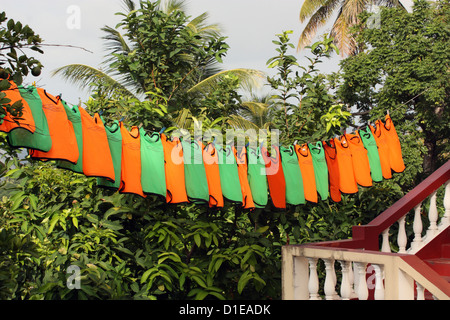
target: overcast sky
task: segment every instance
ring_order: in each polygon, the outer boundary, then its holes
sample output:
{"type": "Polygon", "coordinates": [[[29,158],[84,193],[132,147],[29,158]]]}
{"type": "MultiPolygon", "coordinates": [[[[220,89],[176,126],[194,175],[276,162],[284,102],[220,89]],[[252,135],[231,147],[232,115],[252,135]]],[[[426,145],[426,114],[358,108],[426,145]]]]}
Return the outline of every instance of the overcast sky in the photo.
{"type": "MultiPolygon", "coordinates": [[[[43,38],[44,43],[79,46],[91,51],[91,53],[76,48],[56,47],[44,47],[44,55],[35,54],[44,66],[41,76],[37,78],[29,76],[25,82],[37,81],[38,86],[46,88],[49,92],[55,95],[62,93],[64,99],[72,104],[78,103],[79,99],[86,101],[88,94],[61,79],[50,75],[51,71],[64,65],[76,63],[99,67],[104,55],[101,27],[108,25],[114,27],[120,20],[120,16],[115,16],[116,12],[122,11],[122,0],[22,0],[20,1],[3,1],[0,10],[5,11],[8,17],[28,25],[43,38]]],[[[272,42],[275,38],[275,34],[280,33],[284,30],[293,30],[292,41],[295,45],[303,27],[299,20],[299,13],[303,0],[188,0],[188,15],[195,16],[207,11],[210,16],[208,23],[217,23],[222,27],[224,35],[229,38],[225,41],[231,46],[224,61],[223,69],[242,68],[251,68],[271,73],[266,67],[266,61],[275,54],[275,46],[272,42]]],[[[340,58],[335,56],[323,65],[321,71],[326,72],[337,71],[340,58]]],[[[292,51],[303,62],[304,52],[292,51]]]]}

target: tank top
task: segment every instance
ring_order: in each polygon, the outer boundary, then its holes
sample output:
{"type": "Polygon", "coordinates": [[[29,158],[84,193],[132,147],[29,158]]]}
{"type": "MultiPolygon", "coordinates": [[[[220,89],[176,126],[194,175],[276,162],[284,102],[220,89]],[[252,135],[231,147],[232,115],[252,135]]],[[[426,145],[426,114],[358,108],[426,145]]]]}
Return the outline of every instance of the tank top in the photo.
{"type": "Polygon", "coordinates": [[[307,144],[301,145],[295,145],[295,150],[297,154],[298,161],[301,171],[303,183],[303,187],[306,200],[314,203],[318,203],[318,197],[316,185],[314,169],[312,157],[309,148],[307,144]]]}
{"type": "Polygon", "coordinates": [[[188,201],[185,184],[186,185],[184,168],[183,151],[181,143],[178,138],[174,138],[171,142],[166,135],[162,134],[161,139],[164,151],[165,168],[166,186],[166,202],[175,204],[180,203],[187,203],[188,201]]]}
{"type": "Polygon", "coordinates": [[[209,192],[205,168],[203,162],[202,148],[199,142],[194,140],[182,140],[185,174],[185,183],[187,195],[190,202],[195,203],[209,203],[209,192]]]}
{"type": "Polygon", "coordinates": [[[48,153],[33,149],[29,149],[29,153],[32,158],[44,161],[49,160],[65,160],[73,164],[75,164],[78,160],[79,155],[77,143],[72,123],[68,119],[63,105],[59,97],[55,97],[41,88],[36,88],[42,102],[42,107],[48,123],[49,131],[52,141],[52,146],[48,153]]]}
{"type": "Polygon", "coordinates": [[[367,151],[364,147],[363,143],[359,135],[355,134],[346,134],[346,139],[348,143],[352,156],[352,160],[354,173],[357,184],[364,187],[368,187],[372,186],[372,180],[370,172],[370,166],[367,151]]]}
{"type": "Polygon", "coordinates": [[[385,123],[382,127],[382,132],[383,130],[387,137],[387,141],[389,148],[389,158],[390,166],[393,171],[397,173],[403,172],[405,169],[404,161],[403,161],[400,141],[392,120],[389,114],[385,118],[385,123]]]}
{"type": "Polygon", "coordinates": [[[337,151],[335,145],[335,141],[332,139],[328,141],[323,141],[323,145],[324,149],[325,157],[327,163],[329,178],[329,190],[331,199],[335,202],[340,202],[342,199],[340,189],[339,190],[340,185],[340,181],[339,168],[337,160],[337,151]]]}
{"type": "Polygon", "coordinates": [[[315,173],[316,190],[320,196],[321,200],[327,200],[329,193],[328,169],[324,153],[324,149],[321,142],[317,142],[315,143],[309,143],[308,145],[311,155],[313,161],[314,175],[315,173]]]}
{"type": "Polygon", "coordinates": [[[251,209],[255,208],[251,191],[248,179],[247,151],[245,147],[237,148],[233,147],[233,150],[238,168],[238,172],[241,189],[242,194],[243,198],[243,209],[251,209]]]}
{"type": "Polygon", "coordinates": [[[268,201],[268,191],[267,178],[265,172],[265,165],[264,161],[262,157],[260,148],[254,149],[250,148],[246,150],[248,159],[247,168],[248,170],[247,175],[251,191],[254,204],[256,208],[263,208],[267,205],[268,201]]]}
{"type": "Polygon", "coordinates": [[[72,124],[72,125],[76,139],[78,150],[79,156],[76,164],[74,164],[64,160],[57,161],[57,167],[69,170],[78,173],[83,174],[83,133],[80,113],[77,107],[72,108],[63,100],[61,100],[62,104],[63,105],[68,119],[72,124]]]}
{"type": "Polygon", "coordinates": [[[265,161],[265,165],[270,197],[275,208],[284,209],[286,208],[286,185],[279,149],[277,146],[272,146],[272,154],[269,156],[267,148],[261,148],[261,153],[265,161]]]}
{"type": "MultiPolygon", "coordinates": [[[[105,178],[97,178],[97,185],[101,187],[113,189],[118,189],[120,185],[121,177],[121,171],[122,149],[122,137],[120,129],[119,121],[115,120],[110,126],[105,125],[105,131],[107,135],[109,150],[112,160],[114,168],[114,174],[115,178],[114,182],[110,181],[105,178]]],[[[105,121],[102,119],[103,123],[105,121]]]]}
{"type": "Polygon", "coordinates": [[[238,169],[234,153],[230,145],[225,145],[225,147],[223,148],[216,147],[218,151],[219,168],[220,174],[220,179],[223,196],[228,201],[235,203],[243,203],[243,197],[240,184],[238,169]]]}
{"type": "Polygon", "coordinates": [[[8,133],[15,129],[23,130],[27,130],[31,133],[35,132],[36,125],[30,107],[26,101],[22,97],[17,86],[14,82],[10,81],[10,88],[1,92],[5,94],[5,99],[9,99],[11,101],[7,103],[11,106],[18,101],[22,101],[22,114],[19,118],[21,119],[14,120],[14,117],[9,113],[3,116],[3,121],[0,122],[0,132],[8,133]]]}
{"type": "Polygon", "coordinates": [[[280,147],[281,161],[283,169],[286,186],[286,203],[293,205],[305,204],[306,202],[304,194],[302,177],[301,172],[298,161],[298,158],[293,145],[287,147],[280,147]]]}
{"type": "Polygon", "coordinates": [[[351,151],[345,135],[338,138],[334,138],[337,155],[337,160],[339,169],[340,179],[340,190],[342,193],[349,194],[358,193],[358,188],[354,173],[352,157],[351,151]]]}
{"type": "Polygon", "coordinates": [[[376,182],[381,182],[383,178],[379,155],[378,152],[378,148],[374,137],[369,127],[364,127],[366,128],[359,129],[357,132],[360,137],[367,152],[367,156],[368,156],[371,175],[372,180],[376,182]]]}
{"type": "Polygon", "coordinates": [[[383,179],[392,179],[392,171],[390,166],[389,151],[389,145],[388,145],[386,132],[382,128],[383,124],[380,119],[375,122],[375,129],[373,126],[369,126],[377,145],[380,160],[380,164],[382,172],[383,179]]]}
{"type": "Polygon", "coordinates": [[[205,146],[204,147],[202,143],[203,153],[203,157],[208,186],[209,194],[209,207],[224,207],[224,202],[221,185],[220,176],[218,153],[213,143],[210,143],[205,146]]]}
{"type": "Polygon", "coordinates": [[[33,133],[28,130],[19,129],[10,131],[7,136],[8,141],[11,146],[17,148],[23,147],[24,148],[33,149],[45,152],[50,151],[52,144],[52,140],[50,135],[48,123],[42,107],[42,102],[35,86],[24,87],[19,85],[18,89],[23,100],[26,101],[31,111],[35,126],[33,133]]]}
{"type": "Polygon", "coordinates": [[[141,138],[138,126],[133,126],[129,132],[120,121],[120,128],[122,136],[122,150],[121,173],[121,180],[119,188],[119,193],[124,193],[135,194],[145,198],[147,196],[143,193],[141,181],[141,168],[140,145],[141,138]]]}
{"type": "Polygon", "coordinates": [[[107,135],[102,121],[98,113],[96,113],[93,118],[82,106],[78,107],[81,119],[83,134],[83,174],[88,177],[102,177],[115,182],[115,173],[112,158],[109,147],[107,135]]]}
{"type": "Polygon", "coordinates": [[[141,179],[142,189],[145,194],[153,194],[162,196],[165,200],[167,194],[165,174],[164,152],[160,134],[156,132],[150,135],[142,128],[140,128],[141,146],[141,179]]]}

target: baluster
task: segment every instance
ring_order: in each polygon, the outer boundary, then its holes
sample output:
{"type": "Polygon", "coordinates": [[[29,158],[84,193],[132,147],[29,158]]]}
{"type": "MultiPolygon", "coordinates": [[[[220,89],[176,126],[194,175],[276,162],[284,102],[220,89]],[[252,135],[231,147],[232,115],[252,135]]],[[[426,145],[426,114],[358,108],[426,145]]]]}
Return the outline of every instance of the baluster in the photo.
{"type": "Polygon", "coordinates": [[[422,237],[422,233],[423,227],[421,215],[421,203],[414,208],[415,213],[414,218],[413,228],[415,236],[413,241],[411,245],[412,249],[416,250],[420,248],[421,243],[423,242],[422,237]]]}
{"type": "Polygon", "coordinates": [[[401,217],[398,222],[399,224],[399,228],[398,232],[397,241],[399,248],[399,253],[406,253],[406,249],[407,239],[405,227],[405,218],[406,216],[401,217]]]}
{"type": "Polygon", "coordinates": [[[417,296],[416,300],[425,300],[424,287],[420,284],[417,282],[416,283],[417,296]]]}
{"type": "Polygon", "coordinates": [[[391,250],[389,242],[389,227],[383,231],[382,234],[382,246],[381,251],[384,252],[391,252],[391,250]]]}
{"type": "Polygon", "coordinates": [[[445,186],[444,201],[443,200],[444,204],[445,211],[444,215],[442,219],[442,223],[444,223],[448,225],[450,224],[450,180],[446,182],[445,186]]]}
{"type": "Polygon", "coordinates": [[[321,298],[318,293],[319,289],[319,282],[317,272],[317,263],[318,259],[316,258],[307,258],[309,263],[309,277],[308,288],[310,296],[310,300],[321,300],[321,298]]]}
{"type": "Polygon", "coordinates": [[[333,300],[335,296],[336,293],[335,288],[335,279],[336,279],[335,275],[334,264],[334,260],[330,259],[323,259],[325,264],[326,275],[325,280],[324,289],[326,300],[333,300]]]}
{"type": "Polygon", "coordinates": [[[349,300],[351,297],[352,291],[350,279],[351,266],[351,262],[349,261],[339,261],[341,265],[342,275],[340,292],[342,300],[349,300]]]}
{"type": "Polygon", "coordinates": [[[357,283],[357,293],[356,291],[359,300],[367,300],[368,298],[368,289],[366,279],[366,269],[367,263],[361,262],[355,262],[355,264],[356,270],[355,270],[357,278],[358,278],[357,283]]]}
{"type": "Polygon", "coordinates": [[[430,199],[430,203],[429,214],[428,212],[429,217],[430,225],[427,231],[427,235],[429,233],[431,237],[435,234],[437,230],[437,226],[438,214],[436,203],[436,197],[437,191],[434,191],[431,195],[430,199]]]}
{"type": "Polygon", "coordinates": [[[375,264],[372,265],[375,271],[375,284],[374,299],[377,300],[384,300],[384,293],[383,274],[383,267],[379,265],[375,264]]]}

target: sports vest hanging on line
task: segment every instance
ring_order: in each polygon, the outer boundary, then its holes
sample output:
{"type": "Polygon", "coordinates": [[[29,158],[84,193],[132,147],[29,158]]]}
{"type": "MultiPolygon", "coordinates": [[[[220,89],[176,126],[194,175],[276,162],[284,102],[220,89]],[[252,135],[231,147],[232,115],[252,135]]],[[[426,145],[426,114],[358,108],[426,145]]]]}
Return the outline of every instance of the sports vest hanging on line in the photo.
{"type": "Polygon", "coordinates": [[[203,153],[203,157],[208,186],[209,194],[209,207],[224,207],[224,202],[223,195],[221,186],[219,164],[218,152],[213,143],[208,143],[205,147],[202,143],[203,153]]]}
{"type": "Polygon", "coordinates": [[[268,151],[265,147],[261,148],[261,153],[265,161],[266,172],[269,189],[269,193],[273,204],[276,208],[282,209],[286,209],[286,186],[283,169],[280,157],[279,148],[276,146],[272,146],[272,154],[269,156],[268,151]]]}
{"type": "Polygon", "coordinates": [[[362,141],[364,146],[367,151],[367,156],[368,156],[371,175],[372,180],[376,182],[381,182],[383,178],[379,155],[378,152],[378,148],[374,137],[369,127],[364,127],[366,128],[359,129],[357,132],[362,141]]]}
{"type": "Polygon", "coordinates": [[[390,152],[386,134],[381,128],[383,124],[380,119],[375,122],[375,129],[373,126],[369,126],[377,145],[382,173],[384,179],[392,179],[392,174],[389,157],[389,152],[390,152]]]}
{"type": "Polygon", "coordinates": [[[248,180],[251,191],[254,204],[256,208],[263,208],[267,205],[268,201],[268,190],[267,179],[265,171],[265,164],[259,148],[255,149],[249,148],[247,150],[248,162],[247,166],[248,174],[248,180]]]}
{"type": "Polygon", "coordinates": [[[2,92],[6,94],[5,99],[9,99],[11,101],[7,104],[13,105],[17,101],[21,100],[23,106],[22,113],[18,120],[14,120],[12,115],[8,113],[4,116],[3,120],[0,124],[0,132],[8,133],[15,129],[23,130],[27,130],[31,133],[35,132],[36,125],[30,107],[26,101],[22,97],[17,86],[13,81],[9,81],[10,85],[11,85],[9,89],[2,92]]]}
{"type": "Polygon", "coordinates": [[[327,141],[323,141],[323,146],[328,169],[329,179],[329,187],[330,195],[331,199],[335,202],[339,202],[342,200],[341,193],[339,189],[340,180],[339,176],[339,168],[337,160],[337,153],[334,139],[327,141]]]}
{"type": "Polygon", "coordinates": [[[181,143],[178,138],[173,138],[173,141],[168,140],[167,136],[162,133],[161,138],[164,151],[166,186],[167,189],[166,194],[166,203],[187,203],[188,201],[185,184],[186,186],[184,166],[183,151],[181,143]]]}
{"type": "Polygon", "coordinates": [[[120,128],[122,136],[122,150],[121,173],[121,182],[119,188],[119,193],[127,193],[136,194],[142,197],[146,197],[142,190],[141,177],[141,167],[140,144],[141,137],[137,126],[133,126],[129,132],[120,121],[120,128]]]}
{"type": "Polygon", "coordinates": [[[298,161],[298,158],[293,145],[287,147],[280,147],[281,161],[283,169],[285,179],[286,187],[286,203],[293,205],[305,204],[306,202],[304,195],[303,184],[301,172],[298,161]]]}
{"type": "Polygon", "coordinates": [[[9,132],[7,136],[9,144],[13,147],[18,148],[22,147],[26,148],[39,150],[47,153],[52,148],[52,140],[50,135],[48,123],[42,107],[42,102],[36,88],[32,86],[27,87],[19,86],[19,91],[21,96],[27,103],[30,108],[34,120],[35,128],[33,133],[27,130],[13,130],[9,132]]]}
{"type": "Polygon", "coordinates": [[[65,160],[75,165],[78,160],[79,155],[77,143],[72,123],[68,120],[66,112],[62,103],[60,97],[56,97],[48,93],[42,88],[38,88],[37,91],[42,102],[42,107],[48,123],[50,136],[52,140],[52,147],[48,152],[44,152],[33,149],[29,149],[29,153],[31,157],[42,161],[53,160],[65,160]]]}
{"type": "Polygon", "coordinates": [[[72,124],[72,125],[76,139],[79,156],[76,164],[74,164],[64,160],[57,161],[57,167],[64,169],[70,170],[77,173],[83,174],[83,132],[80,113],[77,106],[71,107],[63,100],[61,100],[62,104],[64,108],[68,119],[72,124]]]}
{"type": "Polygon", "coordinates": [[[184,160],[186,193],[190,202],[195,203],[209,203],[209,192],[205,168],[203,162],[202,148],[199,141],[191,140],[182,140],[183,154],[184,160]]]}
{"type": "Polygon", "coordinates": [[[390,166],[393,171],[397,173],[403,172],[405,169],[404,161],[403,161],[400,141],[392,120],[389,114],[385,118],[385,124],[381,128],[384,132],[387,137],[387,142],[389,146],[389,160],[390,166]]]}
{"type": "Polygon", "coordinates": [[[322,142],[317,142],[315,143],[309,143],[308,145],[312,158],[315,177],[316,189],[322,200],[326,200],[328,198],[329,190],[328,169],[325,157],[324,150],[322,146],[322,142]]]}
{"type": "MultiPolygon", "coordinates": [[[[105,126],[105,130],[107,135],[109,150],[113,162],[114,170],[114,175],[115,179],[114,182],[110,181],[105,178],[97,178],[97,185],[101,187],[114,189],[118,189],[120,185],[121,177],[122,146],[122,135],[120,129],[119,121],[115,120],[110,126],[105,126]]],[[[104,122],[103,118],[100,119],[104,122]]]]}
{"type": "Polygon", "coordinates": [[[154,194],[159,195],[165,198],[167,193],[165,174],[164,153],[163,146],[161,141],[160,134],[156,132],[150,135],[142,128],[140,128],[141,144],[141,181],[143,192],[146,194],[154,194]]]}
{"type": "Polygon", "coordinates": [[[80,106],[79,108],[83,131],[83,172],[85,176],[92,177],[104,177],[112,182],[115,181],[115,173],[112,158],[109,147],[107,135],[102,121],[97,113],[92,118],[85,109],[80,106]]]}
{"type": "Polygon", "coordinates": [[[367,151],[364,147],[363,143],[359,135],[355,134],[346,134],[345,136],[349,146],[351,152],[353,168],[356,182],[361,186],[366,187],[372,186],[372,179],[370,173],[370,169],[369,160],[367,155],[367,151]]]}
{"type": "Polygon", "coordinates": [[[245,147],[240,147],[239,150],[233,146],[233,150],[235,157],[238,169],[239,178],[243,200],[243,209],[251,209],[255,208],[251,191],[248,179],[247,151],[245,147]]]}
{"type": "Polygon", "coordinates": [[[350,194],[357,193],[358,189],[354,173],[351,151],[349,145],[344,135],[338,138],[334,138],[337,155],[337,159],[339,170],[340,191],[343,193],[350,194]]]}
{"type": "Polygon", "coordinates": [[[303,183],[303,187],[306,200],[314,203],[318,203],[318,197],[316,185],[315,176],[312,157],[309,148],[307,144],[301,145],[295,145],[295,150],[297,154],[298,161],[301,171],[303,183]]]}
{"type": "Polygon", "coordinates": [[[243,203],[243,197],[241,189],[238,170],[236,160],[231,146],[227,144],[224,148],[216,147],[218,151],[219,168],[220,174],[220,179],[223,196],[228,201],[235,203],[243,203]]]}

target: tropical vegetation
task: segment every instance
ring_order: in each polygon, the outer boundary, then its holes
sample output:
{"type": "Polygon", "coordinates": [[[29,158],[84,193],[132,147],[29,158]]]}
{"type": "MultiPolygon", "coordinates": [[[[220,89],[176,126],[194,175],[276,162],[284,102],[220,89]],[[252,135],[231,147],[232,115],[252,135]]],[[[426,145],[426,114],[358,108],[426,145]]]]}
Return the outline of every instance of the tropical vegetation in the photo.
{"type": "MultiPolygon", "coordinates": [[[[350,32],[360,51],[342,61],[339,73],[321,74],[317,66],[340,50],[329,34],[307,48],[311,54],[307,65],[301,65],[289,31],[282,31],[274,37],[274,55],[268,58],[267,67],[276,72],[264,82],[272,90],[269,96],[259,97],[245,90],[259,72],[247,70],[220,70],[221,62],[228,49],[225,39],[215,27],[206,22],[206,14],[193,19],[185,15],[180,2],[140,1],[138,5],[127,0],[120,24],[116,28],[104,27],[107,52],[103,69],[77,65],[64,66],[55,73],[77,84],[89,83],[91,95],[85,105],[89,113],[101,112],[106,122],[122,119],[127,126],[141,125],[148,131],[159,131],[164,127],[168,136],[177,128],[192,130],[195,123],[202,122],[204,129],[256,128],[279,129],[279,142],[284,145],[325,140],[384,117],[388,109],[394,121],[402,145],[406,171],[369,188],[361,188],[356,195],[343,195],[341,203],[334,203],[331,199],[277,210],[271,206],[250,211],[228,202],[219,210],[195,204],[170,205],[157,196],[139,197],[98,188],[94,178],[55,168],[54,163],[31,160],[22,152],[9,146],[4,133],[0,133],[0,299],[28,300],[33,299],[152,299],[156,300],[203,299],[281,299],[281,246],[291,244],[350,238],[352,225],[367,223],[401,197],[433,170],[449,159],[448,82],[449,1],[438,1],[434,4],[418,0],[412,13],[396,8],[386,8],[381,11],[381,29],[366,28],[370,13],[363,12],[350,32]],[[74,268],[80,272],[80,287],[72,286],[74,268]]],[[[28,55],[16,56],[7,50],[25,51],[24,40],[32,50],[42,51],[41,40],[30,28],[23,27],[2,13],[0,17],[0,65],[2,78],[12,77],[18,84],[29,81],[28,68],[42,67],[37,59],[28,55]],[[26,38],[8,35],[22,32],[26,38]]],[[[10,101],[0,100],[8,109],[10,101]]]]}

